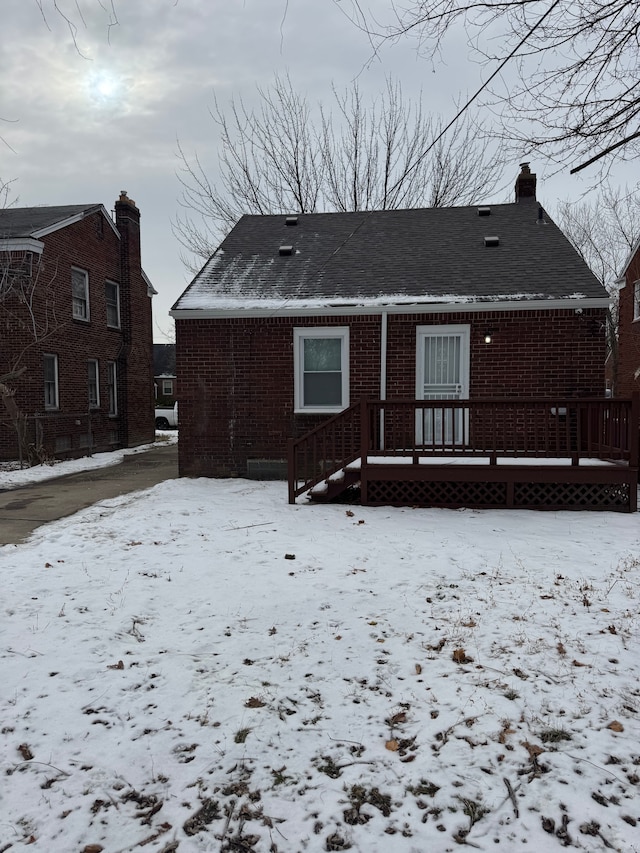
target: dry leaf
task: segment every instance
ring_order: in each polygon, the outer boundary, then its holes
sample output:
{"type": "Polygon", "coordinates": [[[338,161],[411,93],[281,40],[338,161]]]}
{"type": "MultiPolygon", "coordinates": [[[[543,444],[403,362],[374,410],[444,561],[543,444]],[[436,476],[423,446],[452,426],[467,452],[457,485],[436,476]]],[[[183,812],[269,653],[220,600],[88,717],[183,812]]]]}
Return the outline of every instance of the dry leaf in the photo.
{"type": "Polygon", "coordinates": [[[390,717],[387,721],[388,724],[393,727],[394,726],[406,722],[407,717],[406,712],[402,711],[395,714],[390,717]]]}
{"type": "Polygon", "coordinates": [[[582,663],[574,659],[571,664],[575,667],[588,667],[591,665],[583,663],[582,663]]]}
{"type": "Polygon", "coordinates": [[[18,748],[18,751],[23,759],[26,761],[32,760],[34,756],[30,748],[26,743],[21,743],[18,748]]]}
{"type": "Polygon", "coordinates": [[[47,562],[46,564],[45,562],[45,568],[49,568],[53,567],[51,563],[47,562]]]}
{"type": "Polygon", "coordinates": [[[296,559],[295,554],[285,554],[284,557],[284,559],[289,560],[294,560],[296,559]]]}
{"type": "Polygon", "coordinates": [[[415,754],[411,754],[399,759],[403,763],[409,763],[415,760],[416,756],[415,754]]]}
{"type": "Polygon", "coordinates": [[[361,519],[359,521],[358,519],[358,524],[361,525],[365,524],[365,520],[361,519]]]}
{"type": "Polygon", "coordinates": [[[609,729],[615,732],[623,732],[624,730],[624,726],[619,721],[615,720],[614,720],[606,727],[609,729]]]}
{"type": "Polygon", "coordinates": [[[541,754],[545,752],[545,751],[541,746],[524,741],[520,744],[525,747],[531,759],[537,758],[541,754]]]}
{"type": "Polygon", "coordinates": [[[352,517],[354,516],[354,512],[350,510],[346,510],[345,514],[346,514],[347,517],[352,517]]]}
{"type": "Polygon", "coordinates": [[[560,640],[557,644],[557,650],[559,655],[564,656],[566,655],[566,649],[561,641],[560,640]]]}
{"type": "Polygon", "coordinates": [[[101,845],[97,844],[89,844],[91,845],[86,845],[82,852],[83,853],[100,853],[105,849],[101,845]]]}
{"type": "Polygon", "coordinates": [[[245,707],[252,708],[259,708],[264,707],[266,703],[258,697],[250,697],[245,703],[245,707]]]}
{"type": "Polygon", "coordinates": [[[342,639],[342,635],[336,635],[334,639],[336,640],[340,640],[342,639]]]}
{"type": "Polygon", "coordinates": [[[398,741],[394,739],[386,741],[385,746],[386,749],[393,752],[398,751],[399,745],[398,741]]]}
{"type": "Polygon", "coordinates": [[[108,665],[107,668],[111,670],[123,670],[124,668],[124,664],[122,660],[119,660],[116,664],[108,665]]]}
{"type": "Polygon", "coordinates": [[[422,673],[422,666],[418,663],[416,663],[415,666],[415,671],[417,675],[423,674],[422,673]]]}
{"type": "Polygon", "coordinates": [[[466,656],[465,650],[462,648],[454,650],[452,657],[453,661],[458,664],[462,664],[472,662],[473,659],[466,656]]]}

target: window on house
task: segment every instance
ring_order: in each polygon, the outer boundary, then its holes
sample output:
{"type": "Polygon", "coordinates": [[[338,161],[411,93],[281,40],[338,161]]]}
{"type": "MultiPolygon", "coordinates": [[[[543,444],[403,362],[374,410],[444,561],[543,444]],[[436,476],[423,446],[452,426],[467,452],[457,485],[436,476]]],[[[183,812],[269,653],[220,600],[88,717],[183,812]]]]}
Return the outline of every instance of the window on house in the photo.
{"type": "Polygon", "coordinates": [[[89,408],[92,409],[99,408],[100,404],[99,387],[99,364],[97,360],[88,360],[88,396],[89,408]]]}
{"type": "Polygon", "coordinates": [[[163,396],[173,396],[173,384],[172,380],[163,380],[162,391],[163,396]]]}
{"type": "Polygon", "coordinates": [[[88,273],[83,270],[72,268],[71,276],[72,284],[72,318],[87,321],[89,320],[89,280],[88,273]]]}
{"type": "Polygon", "coordinates": [[[107,364],[107,379],[109,402],[109,415],[116,416],[118,412],[117,397],[117,364],[113,361],[109,361],[107,364]]]}
{"type": "Polygon", "coordinates": [[[107,320],[107,326],[114,328],[120,328],[120,313],[119,284],[108,281],[105,284],[105,296],[107,320]]]}
{"type": "Polygon", "coordinates": [[[294,329],[295,410],[301,412],[338,412],[349,406],[349,329],[345,327],[322,327],[324,328],[294,329]]]}
{"type": "Polygon", "coordinates": [[[640,281],[636,281],[634,284],[634,312],[633,316],[634,320],[640,319],[640,281]]]}
{"type": "Polygon", "coordinates": [[[58,368],[58,359],[56,355],[48,354],[43,354],[43,360],[44,382],[44,406],[46,410],[58,409],[59,405],[58,368]]]}

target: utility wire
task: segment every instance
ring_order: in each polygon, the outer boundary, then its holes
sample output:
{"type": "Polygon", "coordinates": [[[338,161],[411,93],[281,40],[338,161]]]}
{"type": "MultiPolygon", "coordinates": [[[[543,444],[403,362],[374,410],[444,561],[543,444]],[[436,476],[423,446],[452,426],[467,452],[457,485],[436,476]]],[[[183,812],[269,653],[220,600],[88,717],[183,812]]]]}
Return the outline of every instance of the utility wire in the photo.
{"type": "Polygon", "coordinates": [[[527,40],[542,24],[550,14],[562,0],[555,0],[552,4],[537,22],[531,27],[514,48],[490,76],[464,105],[453,118],[423,152],[419,155],[414,164],[409,167],[403,177],[394,184],[389,192],[393,192],[406,177],[409,173],[419,166],[426,156],[435,146],[446,133],[464,113],[491,82],[502,70],[508,62],[512,59],[527,40]]]}

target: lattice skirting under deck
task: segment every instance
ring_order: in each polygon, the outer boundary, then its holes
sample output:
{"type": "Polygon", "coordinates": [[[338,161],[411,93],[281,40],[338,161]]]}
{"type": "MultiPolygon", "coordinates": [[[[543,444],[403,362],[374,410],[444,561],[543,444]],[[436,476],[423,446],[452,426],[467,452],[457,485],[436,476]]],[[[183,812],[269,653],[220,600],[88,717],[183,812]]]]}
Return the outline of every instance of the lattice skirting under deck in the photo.
{"type": "Polygon", "coordinates": [[[630,501],[629,486],[625,484],[514,483],[512,491],[505,483],[496,483],[368,480],[366,505],[416,506],[457,508],[461,507],[490,509],[509,507],[535,509],[587,509],[628,511],[630,501]]]}

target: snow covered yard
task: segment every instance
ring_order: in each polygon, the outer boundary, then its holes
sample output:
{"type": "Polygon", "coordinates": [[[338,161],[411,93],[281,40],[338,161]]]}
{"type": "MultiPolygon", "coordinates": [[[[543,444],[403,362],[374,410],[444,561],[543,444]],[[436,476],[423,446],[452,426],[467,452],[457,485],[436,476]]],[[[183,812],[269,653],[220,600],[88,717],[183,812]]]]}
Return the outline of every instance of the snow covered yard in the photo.
{"type": "Polygon", "coordinates": [[[287,505],[284,483],[175,479],[142,493],[102,502],[75,516],[40,529],[26,545],[0,547],[2,581],[0,740],[2,748],[0,851],[29,849],[51,852],[321,851],[444,853],[465,845],[478,850],[551,851],[558,849],[640,851],[640,528],[637,514],[489,512],[287,505]]]}

